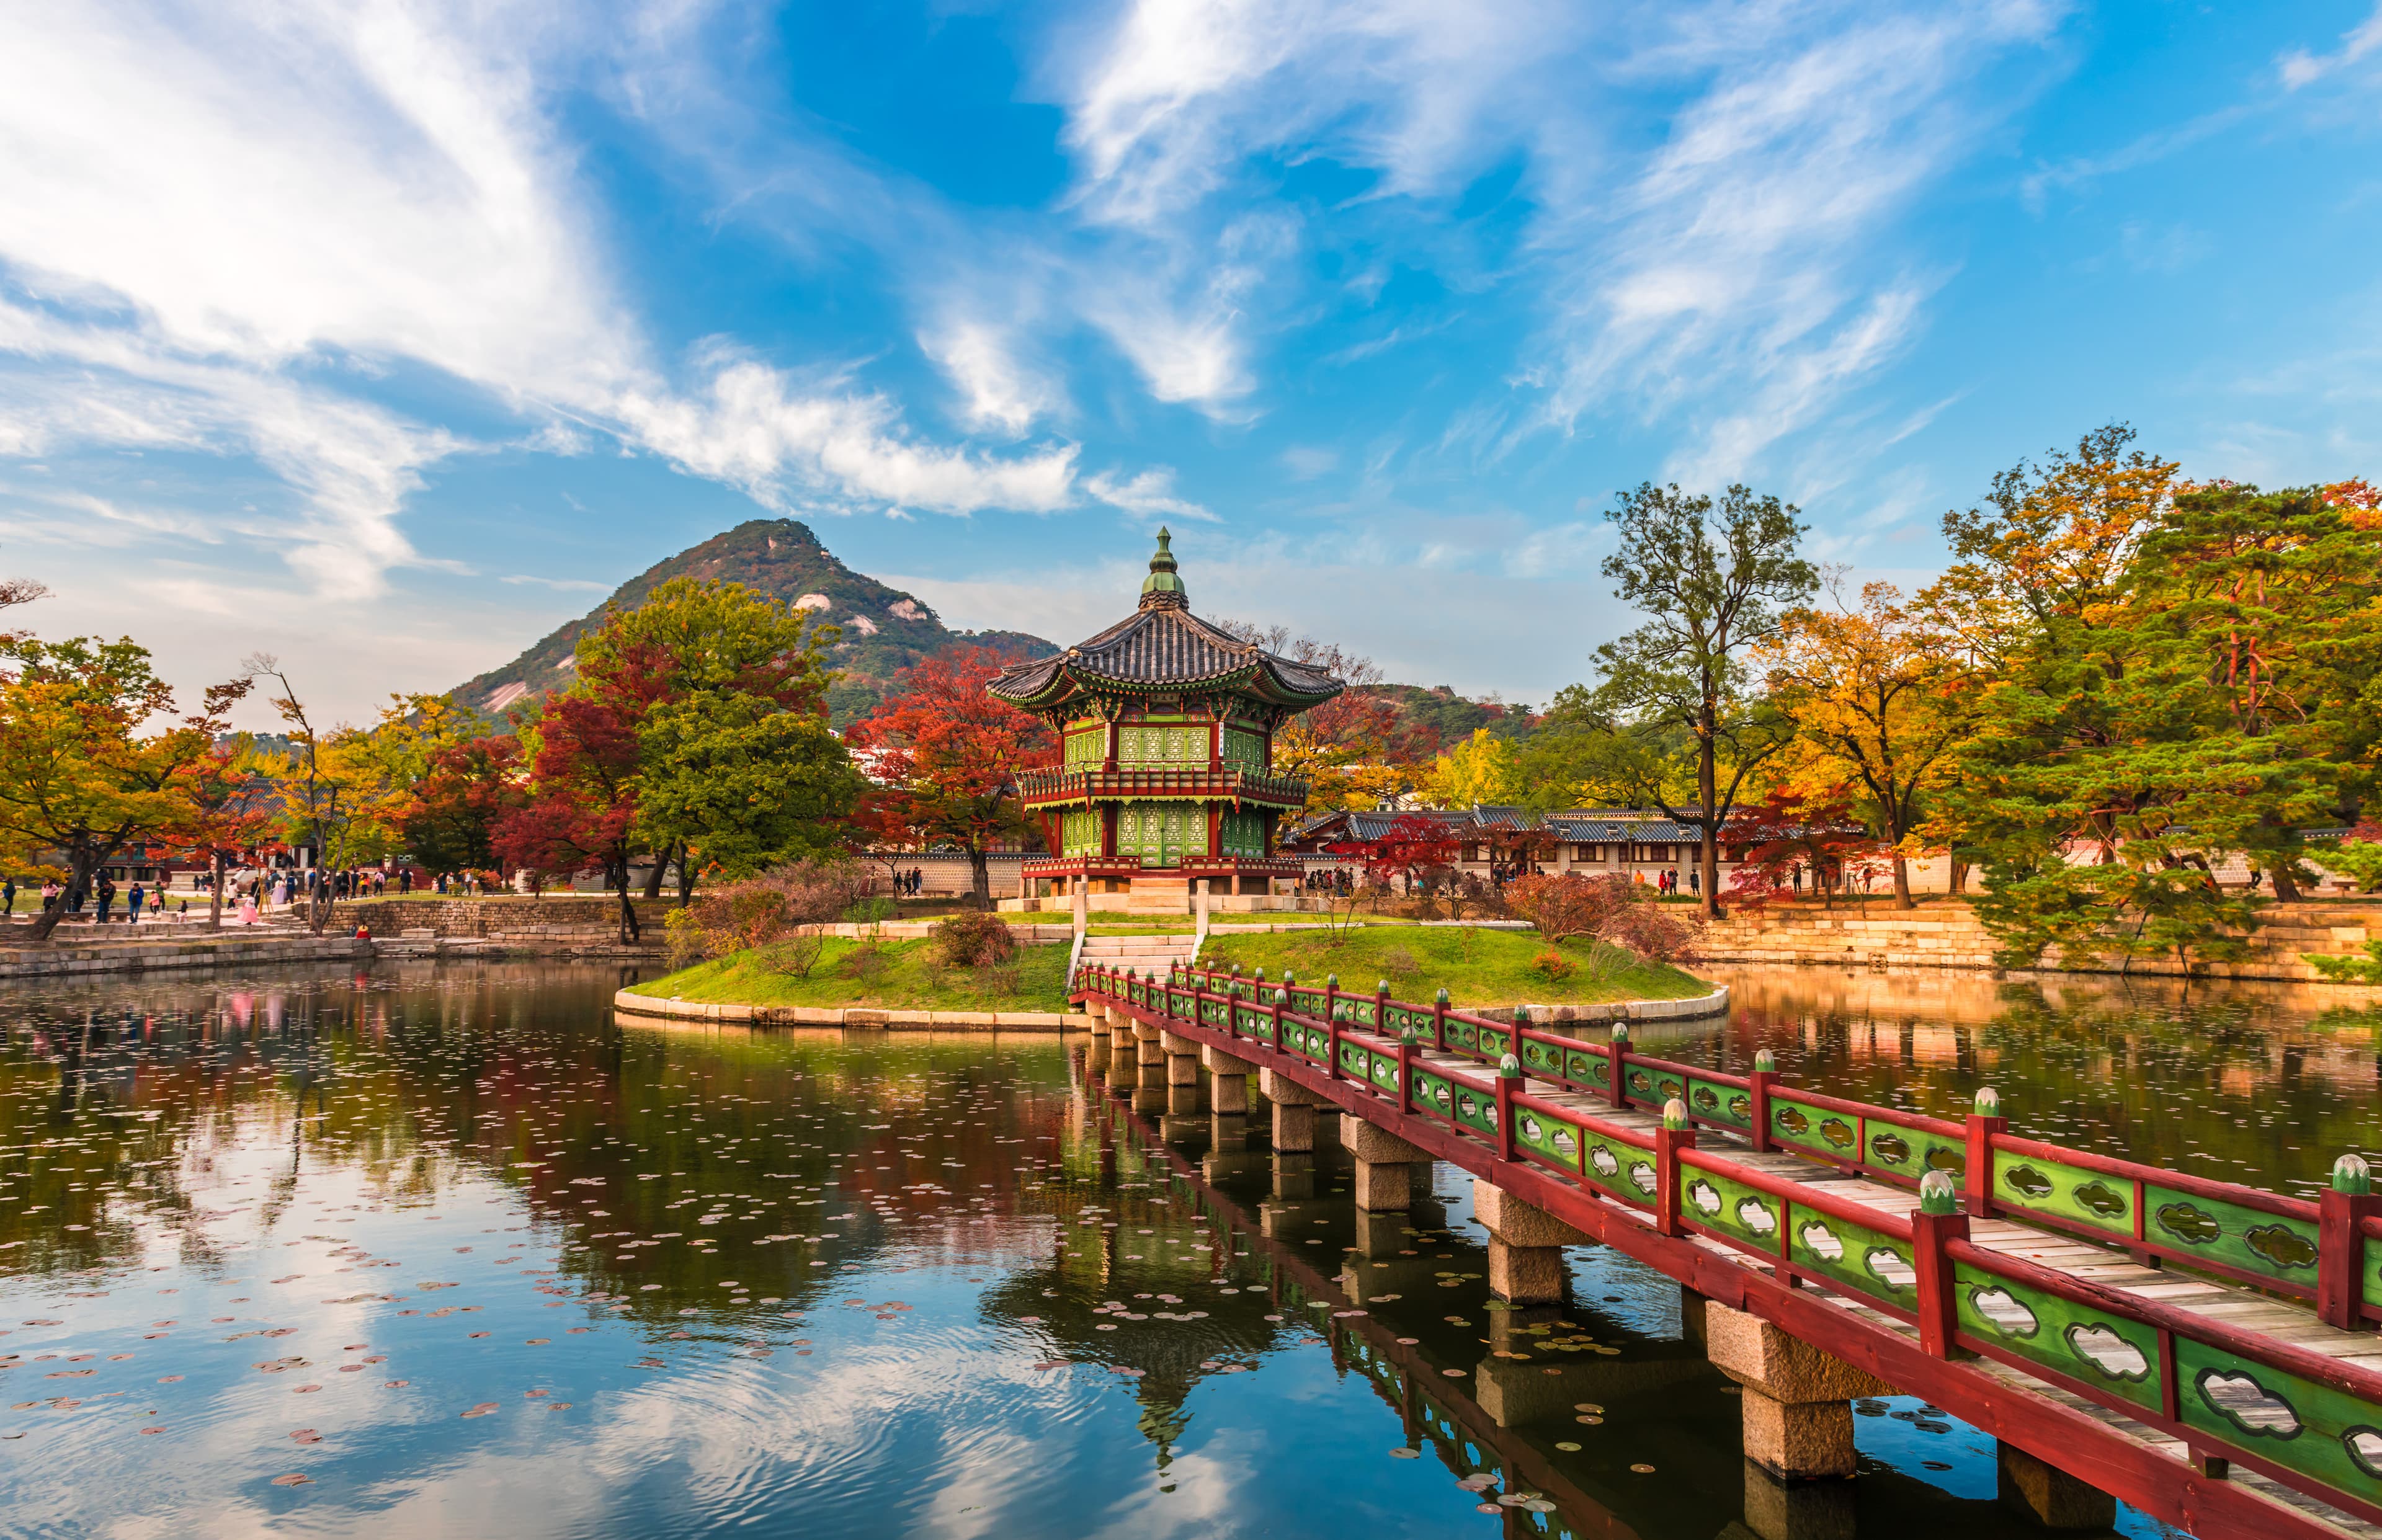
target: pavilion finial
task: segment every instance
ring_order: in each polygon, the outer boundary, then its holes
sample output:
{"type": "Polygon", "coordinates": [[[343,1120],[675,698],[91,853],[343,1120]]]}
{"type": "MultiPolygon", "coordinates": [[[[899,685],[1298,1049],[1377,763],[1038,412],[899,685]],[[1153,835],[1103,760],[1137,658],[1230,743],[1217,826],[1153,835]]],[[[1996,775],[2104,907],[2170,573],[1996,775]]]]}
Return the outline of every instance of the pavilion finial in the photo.
{"type": "Polygon", "coordinates": [[[1139,608],[1146,610],[1162,608],[1187,609],[1187,593],[1177,573],[1178,564],[1170,548],[1171,532],[1162,526],[1158,534],[1158,549],[1149,561],[1149,574],[1142,586],[1139,608]]]}

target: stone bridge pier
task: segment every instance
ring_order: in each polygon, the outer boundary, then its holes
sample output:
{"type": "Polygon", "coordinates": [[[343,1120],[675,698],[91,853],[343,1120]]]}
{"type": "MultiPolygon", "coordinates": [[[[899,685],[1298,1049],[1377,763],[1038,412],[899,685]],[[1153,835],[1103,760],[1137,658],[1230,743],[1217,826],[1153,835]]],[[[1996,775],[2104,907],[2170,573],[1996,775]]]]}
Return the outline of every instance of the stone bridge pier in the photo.
{"type": "Polygon", "coordinates": [[[1428,1177],[1431,1158],[1428,1153],[1363,1119],[1352,1117],[1340,1118],[1339,1138],[1343,1148],[1355,1159],[1354,1203],[1360,1215],[1405,1214],[1411,1208],[1414,1167],[1419,1164],[1428,1177]]]}
{"type": "Polygon", "coordinates": [[[1201,1049],[1200,1060],[1210,1075],[1210,1111],[1216,1115],[1245,1115],[1249,1111],[1246,1078],[1254,1068],[1251,1064],[1211,1046],[1201,1049]]]}
{"type": "Polygon", "coordinates": [[[1567,1279],[1562,1247],[1591,1244],[1590,1238],[1539,1208],[1512,1196],[1485,1179],[1474,1179],[1474,1215],[1491,1233],[1488,1247],[1488,1285],[1492,1293],[1513,1304],[1559,1303],[1565,1298],[1567,1279]]]}
{"type": "Polygon", "coordinates": [[[1272,1147],[1278,1153],[1311,1153],[1314,1149],[1316,1110],[1324,1098],[1268,1067],[1260,1071],[1260,1092],[1272,1107],[1272,1147]]]}

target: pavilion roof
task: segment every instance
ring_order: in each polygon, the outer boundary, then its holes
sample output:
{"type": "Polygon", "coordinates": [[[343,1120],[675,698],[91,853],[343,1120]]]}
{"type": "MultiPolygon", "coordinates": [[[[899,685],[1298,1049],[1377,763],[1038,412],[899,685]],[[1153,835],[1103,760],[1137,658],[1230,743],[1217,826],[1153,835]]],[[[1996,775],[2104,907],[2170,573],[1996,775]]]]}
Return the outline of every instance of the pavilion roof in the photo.
{"type": "Polygon", "coordinates": [[[1016,664],[1003,670],[988,688],[994,696],[1028,708],[1051,706],[1078,694],[1111,690],[1136,694],[1189,688],[1231,689],[1272,703],[1301,711],[1341,693],[1344,684],[1326,670],[1274,654],[1191,614],[1167,544],[1169,532],[1160,531],[1160,547],[1136,612],[1058,655],[1016,664]]]}

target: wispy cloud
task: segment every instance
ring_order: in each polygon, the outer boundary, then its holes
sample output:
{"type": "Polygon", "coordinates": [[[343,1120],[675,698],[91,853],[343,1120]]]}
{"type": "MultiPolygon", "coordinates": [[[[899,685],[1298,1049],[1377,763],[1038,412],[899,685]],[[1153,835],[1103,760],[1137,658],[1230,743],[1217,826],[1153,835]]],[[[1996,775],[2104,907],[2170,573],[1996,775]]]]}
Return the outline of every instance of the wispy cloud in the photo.
{"type": "Polygon", "coordinates": [[[1218,519],[1212,511],[1174,493],[1175,472],[1171,467],[1157,467],[1127,478],[1110,472],[1096,473],[1086,480],[1085,490],[1100,501],[1148,520],[1167,517],[1213,522],[1218,519]]]}
{"type": "Polygon", "coordinates": [[[2315,55],[2302,49],[2290,50],[2278,62],[2278,74],[2286,88],[2295,91],[2361,61],[2382,49],[2382,3],[2378,3],[2373,12],[2358,26],[2342,35],[2339,46],[2328,54],[2315,55]]]}

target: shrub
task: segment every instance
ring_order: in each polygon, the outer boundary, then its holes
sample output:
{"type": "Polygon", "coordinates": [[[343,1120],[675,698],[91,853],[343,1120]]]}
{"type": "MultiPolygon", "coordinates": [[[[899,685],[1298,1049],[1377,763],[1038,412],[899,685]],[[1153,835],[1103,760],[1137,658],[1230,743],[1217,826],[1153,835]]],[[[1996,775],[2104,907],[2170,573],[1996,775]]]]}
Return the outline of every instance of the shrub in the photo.
{"type": "Polygon", "coordinates": [[[1577,936],[1598,935],[1608,920],[1637,900],[1630,879],[1614,873],[1589,878],[1574,873],[1524,875],[1508,885],[1505,898],[1514,912],[1532,924],[1551,944],[1577,936]]]}
{"type": "Polygon", "coordinates": [[[1393,947],[1381,956],[1380,964],[1384,972],[1401,975],[1410,975],[1418,972],[1420,966],[1418,960],[1409,950],[1403,947],[1393,947]]]}
{"type": "Polygon", "coordinates": [[[717,886],[669,915],[667,925],[673,963],[681,966],[699,958],[718,958],[750,950],[768,968],[806,976],[824,948],[824,928],[867,893],[869,879],[850,862],[804,860],[785,864],[754,877],[717,886]]]}
{"type": "Polygon", "coordinates": [[[1534,957],[1532,966],[1551,982],[1561,981],[1576,972],[1576,965],[1559,952],[1550,948],[1534,957]]]}
{"type": "Polygon", "coordinates": [[[1652,902],[1632,902],[1610,915],[1596,933],[1600,939],[1627,947],[1644,959],[1671,964],[1690,959],[1701,928],[1692,919],[1652,902]]]}
{"type": "Polygon", "coordinates": [[[938,960],[946,966],[987,968],[1006,962],[1016,951],[1016,944],[1009,925],[996,913],[972,911],[935,923],[929,934],[938,960]]]}

